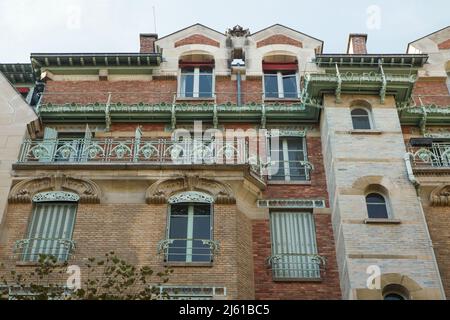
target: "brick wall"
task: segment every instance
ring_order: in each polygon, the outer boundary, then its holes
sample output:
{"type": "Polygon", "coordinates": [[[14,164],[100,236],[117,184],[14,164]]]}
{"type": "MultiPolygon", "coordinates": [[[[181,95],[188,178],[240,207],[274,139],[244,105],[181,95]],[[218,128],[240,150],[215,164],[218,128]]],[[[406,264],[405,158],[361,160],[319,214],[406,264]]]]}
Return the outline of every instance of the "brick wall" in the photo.
{"type": "Polygon", "coordinates": [[[438,47],[441,50],[445,50],[450,49],[450,39],[447,40],[439,44],[438,47]]]}
{"type": "Polygon", "coordinates": [[[274,282],[272,278],[272,273],[271,269],[267,267],[267,259],[271,254],[271,248],[270,227],[269,220],[253,220],[253,250],[255,286],[255,297],[259,300],[272,299],[287,300],[322,300],[341,299],[341,294],[339,284],[339,278],[336,261],[333,234],[330,215],[315,215],[316,233],[319,254],[327,258],[327,266],[321,282],[274,282]]]}
{"type": "Polygon", "coordinates": [[[441,277],[447,298],[450,299],[450,207],[434,207],[424,206],[425,215],[432,240],[437,262],[439,267],[441,277]]]}
{"type": "Polygon", "coordinates": [[[282,44],[291,45],[297,47],[302,48],[303,46],[302,42],[299,41],[286,36],[281,34],[277,34],[269,37],[257,43],[257,48],[259,48],[270,45],[278,44],[282,44]]]}
{"type": "MultiPolygon", "coordinates": [[[[83,259],[90,257],[102,257],[105,253],[113,251],[118,255],[139,266],[146,265],[151,267],[156,271],[163,270],[163,264],[162,257],[157,254],[158,242],[165,239],[167,212],[167,205],[125,204],[103,204],[97,205],[79,204],[73,238],[76,242],[77,246],[75,253],[69,264],[82,264],[83,259]]],[[[220,252],[216,257],[212,267],[175,267],[168,285],[194,285],[223,286],[227,288],[228,298],[253,299],[253,281],[249,267],[252,261],[251,252],[251,233],[249,229],[250,223],[245,217],[238,213],[235,205],[216,205],[214,209],[214,239],[220,243],[220,252]]],[[[11,257],[15,241],[26,237],[26,232],[32,209],[32,204],[9,205],[2,234],[2,240],[0,244],[0,263],[4,263],[7,270],[12,270],[16,260],[11,257]]]]}
{"type": "Polygon", "coordinates": [[[447,78],[439,78],[431,80],[420,79],[416,82],[415,87],[413,93],[415,101],[418,105],[425,104],[436,104],[442,106],[446,106],[450,105],[450,94],[446,82],[447,78]],[[416,96],[421,95],[420,99],[416,96]]]}
{"type": "Polygon", "coordinates": [[[195,44],[208,45],[218,47],[220,47],[220,43],[203,35],[199,34],[195,34],[178,41],[174,43],[175,48],[186,45],[195,44]]]}
{"type": "Polygon", "coordinates": [[[106,103],[108,100],[108,92],[112,92],[111,103],[135,104],[143,102],[144,103],[172,103],[174,95],[177,90],[177,82],[174,78],[173,80],[134,81],[47,81],[44,94],[43,103],[63,104],[70,103],[80,103],[84,104],[91,103],[106,103]]]}
{"type": "Polygon", "coordinates": [[[155,51],[155,42],[158,38],[158,35],[156,34],[141,34],[140,37],[140,53],[154,53],[155,51]]]}

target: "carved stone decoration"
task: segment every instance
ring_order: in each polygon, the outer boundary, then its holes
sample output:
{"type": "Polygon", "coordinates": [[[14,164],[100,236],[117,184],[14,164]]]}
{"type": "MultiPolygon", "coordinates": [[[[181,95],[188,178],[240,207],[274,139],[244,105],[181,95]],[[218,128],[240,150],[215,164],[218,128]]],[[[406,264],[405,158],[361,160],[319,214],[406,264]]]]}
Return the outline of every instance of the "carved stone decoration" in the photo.
{"type": "Polygon", "coordinates": [[[450,206],[450,185],[444,184],[437,188],[432,191],[430,195],[430,201],[432,206],[450,206]]]}
{"type": "Polygon", "coordinates": [[[12,187],[8,199],[9,203],[30,203],[33,195],[39,192],[53,190],[54,184],[52,177],[46,176],[44,177],[40,177],[32,179],[21,181],[12,187]]]}
{"type": "Polygon", "coordinates": [[[80,196],[74,193],[61,191],[54,191],[50,192],[45,192],[34,195],[32,201],[36,203],[43,202],[55,202],[59,201],[68,202],[77,202],[80,200],[80,196]]]}
{"type": "Polygon", "coordinates": [[[232,28],[229,28],[226,32],[227,35],[235,37],[246,37],[250,35],[250,31],[249,29],[245,29],[241,26],[239,25],[237,25],[232,28]]]}
{"type": "Polygon", "coordinates": [[[210,204],[214,203],[214,201],[213,197],[207,194],[195,191],[186,191],[188,192],[179,193],[172,196],[168,201],[169,204],[186,203],[194,202],[195,203],[206,203],[210,204]]]}
{"type": "Polygon", "coordinates": [[[236,202],[234,194],[230,186],[222,182],[196,176],[188,176],[177,176],[172,178],[161,180],[150,186],[146,193],[146,202],[149,204],[166,204],[172,196],[185,192],[194,191],[210,195],[216,204],[235,204],[236,202]]]}
{"type": "Polygon", "coordinates": [[[99,203],[101,196],[101,188],[94,182],[87,179],[67,176],[63,175],[56,175],[52,176],[46,176],[29,179],[21,181],[12,187],[8,199],[9,203],[31,203],[33,196],[39,193],[45,192],[66,191],[76,193],[79,197],[81,203],[99,203]]]}

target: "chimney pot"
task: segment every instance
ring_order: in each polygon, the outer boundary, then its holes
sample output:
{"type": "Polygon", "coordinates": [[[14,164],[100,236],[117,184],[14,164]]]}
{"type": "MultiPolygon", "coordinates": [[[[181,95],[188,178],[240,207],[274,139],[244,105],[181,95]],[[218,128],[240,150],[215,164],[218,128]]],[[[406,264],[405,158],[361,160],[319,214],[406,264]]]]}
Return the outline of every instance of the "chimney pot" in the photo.
{"type": "Polygon", "coordinates": [[[158,35],[153,33],[142,33],[144,34],[140,34],[140,53],[154,53],[156,52],[155,43],[158,39],[158,35]]]}
{"type": "Polygon", "coordinates": [[[350,34],[349,37],[347,50],[347,54],[367,54],[367,46],[366,46],[368,35],[366,34],[350,34]]]}

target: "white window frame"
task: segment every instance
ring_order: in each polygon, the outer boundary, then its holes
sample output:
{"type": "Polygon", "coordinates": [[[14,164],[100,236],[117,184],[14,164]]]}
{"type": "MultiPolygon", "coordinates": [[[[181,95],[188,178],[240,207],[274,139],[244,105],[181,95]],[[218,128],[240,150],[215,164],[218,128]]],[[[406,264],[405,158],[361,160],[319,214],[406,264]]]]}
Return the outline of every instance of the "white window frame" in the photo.
{"type": "MultiPolygon", "coordinates": [[[[289,150],[288,141],[287,141],[289,138],[302,139],[304,159],[303,161],[308,161],[307,147],[306,142],[306,138],[304,137],[291,137],[283,136],[281,137],[280,138],[280,147],[282,148],[283,152],[283,161],[285,182],[297,182],[299,183],[306,182],[310,180],[310,178],[308,170],[305,170],[306,175],[305,180],[291,180],[290,169],[289,150]]],[[[270,153],[272,153],[272,145],[270,148],[270,153]]],[[[272,182],[277,181],[279,180],[272,180],[272,182]]],[[[270,175],[269,179],[269,181],[271,177],[270,175]]]]}
{"type": "Polygon", "coordinates": [[[375,126],[372,113],[370,109],[366,107],[359,106],[355,106],[350,109],[350,115],[352,127],[353,130],[375,130],[375,126]],[[370,129],[355,129],[354,126],[353,121],[353,117],[352,112],[355,110],[363,110],[367,112],[369,121],[370,129]]]}
{"type": "Polygon", "coordinates": [[[369,216],[368,208],[367,207],[368,205],[367,200],[367,196],[371,194],[376,194],[383,197],[384,198],[387,214],[387,219],[391,220],[393,217],[391,208],[390,203],[388,197],[384,194],[380,192],[376,191],[370,191],[366,193],[364,197],[364,202],[365,202],[367,214],[366,215],[368,218],[369,219],[377,220],[378,219],[382,220],[386,218],[373,218],[369,216]]]}
{"type": "MultiPolygon", "coordinates": [[[[194,71],[193,75],[194,77],[193,92],[193,96],[192,98],[197,98],[206,99],[213,98],[215,95],[215,68],[211,68],[212,82],[212,84],[211,97],[200,97],[200,67],[194,67],[194,71]]],[[[192,97],[186,97],[185,88],[183,88],[182,78],[183,76],[183,68],[179,68],[178,83],[178,98],[190,98],[192,97]]],[[[192,73],[188,73],[186,74],[190,74],[192,73]]]]}
{"type": "MultiPolygon", "coordinates": [[[[278,92],[278,99],[284,99],[285,97],[283,78],[285,76],[281,71],[277,71],[276,76],[277,76],[277,80],[278,92]]],[[[295,71],[296,83],[297,99],[300,98],[300,87],[299,82],[300,84],[299,77],[299,73],[295,71]]],[[[264,99],[277,99],[277,98],[267,97],[266,96],[266,86],[265,79],[266,75],[270,75],[267,73],[264,73],[263,80],[263,85],[264,99]]],[[[275,75],[276,74],[269,74],[271,75],[275,75]]],[[[289,99],[291,98],[286,98],[289,99]]]]}

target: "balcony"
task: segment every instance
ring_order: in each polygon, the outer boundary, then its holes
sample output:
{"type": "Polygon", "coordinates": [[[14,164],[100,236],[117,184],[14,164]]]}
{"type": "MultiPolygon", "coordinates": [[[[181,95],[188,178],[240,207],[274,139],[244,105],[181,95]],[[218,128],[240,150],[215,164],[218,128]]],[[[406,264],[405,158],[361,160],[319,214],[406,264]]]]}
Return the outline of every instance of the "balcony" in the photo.
{"type": "Polygon", "coordinates": [[[411,158],[414,169],[418,170],[422,169],[427,170],[437,170],[450,169],[450,143],[431,143],[430,145],[418,146],[413,146],[409,145],[408,150],[411,155],[411,158]]]}
{"type": "Polygon", "coordinates": [[[410,125],[419,126],[421,129],[423,134],[426,135],[429,126],[446,126],[450,125],[450,95],[413,95],[409,105],[401,108],[399,108],[399,114],[402,125],[410,125]]]}
{"type": "Polygon", "coordinates": [[[326,258],[316,254],[280,254],[278,255],[273,255],[267,259],[269,268],[271,268],[274,281],[319,281],[321,278],[321,273],[325,271],[326,263],[326,258]]]}
{"type": "Polygon", "coordinates": [[[18,261],[25,263],[37,263],[42,255],[49,256],[56,258],[58,262],[65,262],[69,260],[75,249],[75,242],[71,240],[67,239],[55,239],[33,238],[28,239],[24,239],[16,241],[14,249],[14,254],[17,258],[18,261]]]}
{"type": "Polygon", "coordinates": [[[160,242],[158,248],[158,254],[162,255],[165,263],[173,265],[182,264],[180,265],[189,264],[211,264],[218,253],[220,246],[218,242],[207,239],[165,239],[160,242]]]}

